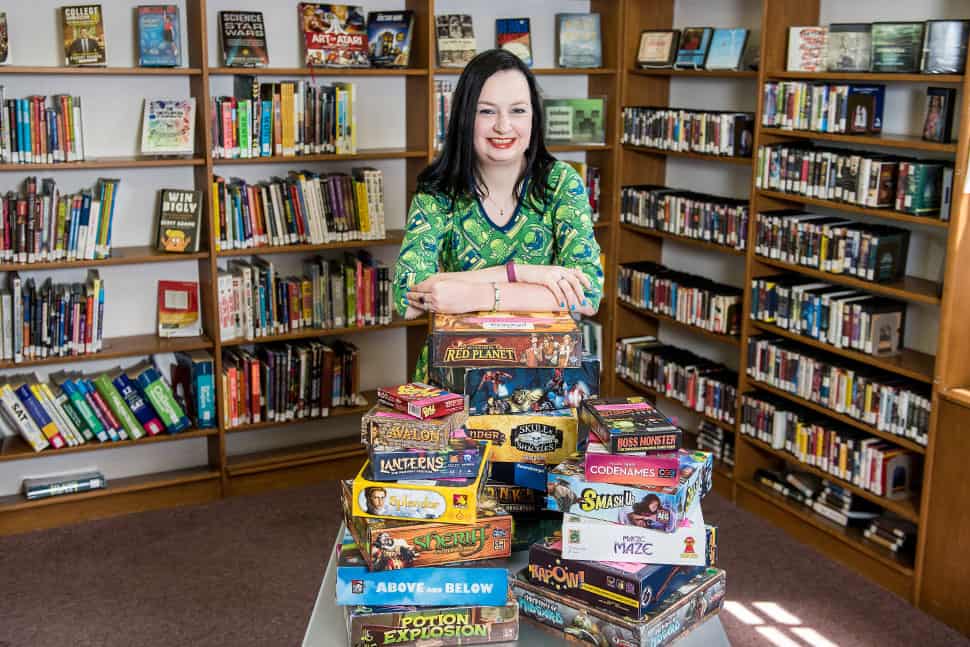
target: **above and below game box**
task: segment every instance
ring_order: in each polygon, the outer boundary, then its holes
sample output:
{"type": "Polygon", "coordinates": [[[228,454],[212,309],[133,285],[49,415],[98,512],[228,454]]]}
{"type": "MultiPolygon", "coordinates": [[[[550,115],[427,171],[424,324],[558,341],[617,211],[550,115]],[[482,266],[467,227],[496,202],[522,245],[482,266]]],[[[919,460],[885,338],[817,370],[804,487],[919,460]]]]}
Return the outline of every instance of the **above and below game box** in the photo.
{"type": "Polygon", "coordinates": [[[623,398],[594,398],[584,401],[578,412],[580,434],[595,434],[611,453],[637,453],[641,452],[660,453],[675,451],[682,447],[682,431],[642,396],[623,398]]]}
{"type": "Polygon", "coordinates": [[[409,415],[378,404],[364,415],[361,422],[361,442],[366,445],[387,448],[407,448],[437,450],[447,450],[450,446],[451,439],[467,420],[467,412],[461,411],[445,417],[420,420],[409,415]]]}
{"type": "Polygon", "coordinates": [[[468,645],[515,641],[518,637],[519,627],[518,604],[510,600],[505,606],[460,606],[424,608],[413,606],[374,607],[362,606],[347,607],[346,612],[349,647],[375,647],[379,645],[393,645],[397,647],[414,647],[468,645]]]}
{"type": "Polygon", "coordinates": [[[576,323],[568,313],[536,312],[482,312],[461,314],[434,314],[432,322],[430,365],[441,368],[464,367],[505,367],[556,368],[577,367],[581,366],[582,336],[576,323]]]}

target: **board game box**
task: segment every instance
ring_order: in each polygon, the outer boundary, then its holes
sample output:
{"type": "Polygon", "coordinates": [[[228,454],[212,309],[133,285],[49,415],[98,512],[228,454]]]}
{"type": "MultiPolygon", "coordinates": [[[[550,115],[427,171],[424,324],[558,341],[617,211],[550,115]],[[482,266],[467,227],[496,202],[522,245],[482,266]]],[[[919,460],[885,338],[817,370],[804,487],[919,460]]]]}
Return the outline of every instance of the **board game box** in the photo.
{"type": "Polygon", "coordinates": [[[536,513],[544,510],[546,501],[545,490],[541,491],[520,485],[515,485],[489,480],[482,489],[483,496],[495,500],[498,506],[510,513],[516,515],[524,513],[536,513]]]}
{"type": "Polygon", "coordinates": [[[341,605],[369,605],[459,606],[472,605],[502,606],[507,603],[508,587],[508,573],[502,561],[482,561],[466,566],[409,568],[381,571],[370,571],[350,533],[345,528],[342,535],[336,575],[336,604],[341,605]]]}
{"type": "Polygon", "coordinates": [[[629,485],[586,481],[584,459],[580,456],[573,457],[549,471],[547,483],[547,509],[670,533],[687,517],[691,509],[711,489],[713,468],[712,455],[707,452],[681,450],[680,454],[679,483],[676,487],[645,488],[629,485]]]}
{"type": "Polygon", "coordinates": [[[645,455],[609,453],[604,445],[597,439],[589,439],[585,459],[586,480],[597,482],[606,482],[648,487],[677,486],[679,473],[679,458],[674,454],[653,454],[645,455]]]}
{"type": "Polygon", "coordinates": [[[409,63],[411,47],[412,34],[414,27],[414,12],[410,10],[400,10],[402,11],[372,12],[368,14],[367,28],[370,59],[372,64],[376,67],[407,67],[409,63]]]}
{"type": "Polygon", "coordinates": [[[585,435],[594,434],[613,453],[653,452],[660,453],[675,451],[682,447],[682,431],[643,397],[636,396],[624,398],[594,398],[584,401],[578,412],[580,432],[585,435]]]}
{"type": "Polygon", "coordinates": [[[393,645],[397,647],[421,647],[432,644],[437,646],[470,645],[517,640],[519,627],[517,602],[510,601],[504,606],[472,606],[423,608],[414,606],[373,607],[361,606],[347,607],[345,611],[347,621],[349,647],[374,647],[378,645],[393,645]]]}
{"type": "Polygon", "coordinates": [[[643,620],[635,621],[610,613],[606,613],[565,595],[558,594],[528,581],[528,570],[524,569],[511,579],[512,593],[518,603],[521,617],[538,624],[550,632],[571,642],[587,643],[603,647],[665,647],[676,642],[710,618],[718,614],[724,603],[726,588],[726,573],[721,569],[707,569],[669,594],[643,620]]]}
{"type": "Polygon", "coordinates": [[[683,524],[672,533],[663,533],[648,529],[585,518],[570,514],[564,514],[562,530],[562,555],[569,559],[592,561],[612,561],[693,566],[715,566],[717,557],[717,527],[704,524],[701,506],[694,506],[688,516],[688,522],[683,524]]]}
{"type": "Polygon", "coordinates": [[[477,522],[461,525],[353,517],[351,503],[352,493],[346,482],[341,482],[345,522],[370,570],[378,571],[492,559],[506,558],[510,556],[513,536],[513,519],[507,512],[494,505],[479,508],[477,522]]]}
{"type": "Polygon", "coordinates": [[[575,408],[579,407],[582,400],[599,395],[600,377],[600,360],[590,355],[583,355],[580,367],[573,368],[526,368],[522,367],[492,368],[463,368],[433,367],[430,372],[432,382],[452,392],[464,394],[468,401],[469,415],[502,414],[516,414],[575,408]]]}
{"type": "Polygon", "coordinates": [[[695,577],[706,569],[702,566],[653,565],[621,562],[596,562],[565,559],[561,553],[561,539],[550,538],[545,541],[533,544],[529,551],[528,578],[532,583],[588,604],[597,609],[635,620],[639,620],[656,607],[663,597],[695,577]]]}
{"type": "Polygon", "coordinates": [[[528,551],[532,544],[542,541],[547,537],[553,536],[561,532],[563,514],[545,510],[534,513],[516,514],[515,518],[512,552],[528,551]]]}
{"type": "Polygon", "coordinates": [[[574,453],[585,449],[585,438],[578,435],[577,419],[570,410],[517,415],[489,415],[469,417],[466,423],[466,435],[477,440],[489,440],[492,445],[492,460],[506,462],[539,462],[550,465],[558,464],[574,453]]]}
{"type": "Polygon", "coordinates": [[[476,521],[480,490],[484,485],[491,447],[486,444],[476,479],[425,480],[386,482],[373,480],[370,475],[370,460],[366,461],[352,484],[353,517],[385,518],[411,520],[417,519],[434,520],[444,523],[467,523],[476,521]]]}
{"type": "Polygon", "coordinates": [[[370,67],[366,17],[362,7],[338,4],[300,3],[298,10],[305,43],[305,62],[308,67],[316,66],[339,67],[370,67]]]}
{"type": "Polygon", "coordinates": [[[452,436],[460,429],[467,419],[467,414],[463,411],[445,417],[421,420],[387,407],[378,404],[364,415],[361,422],[361,439],[363,444],[372,446],[441,450],[449,449],[452,436]]]}
{"type": "Polygon", "coordinates": [[[475,441],[470,438],[452,436],[451,447],[446,450],[435,450],[371,447],[369,453],[371,468],[371,479],[381,481],[397,481],[395,480],[474,478],[478,472],[487,441],[475,441]]]}
{"type": "Polygon", "coordinates": [[[461,314],[434,314],[430,342],[432,367],[484,367],[499,368],[519,366],[534,368],[557,368],[577,367],[581,366],[582,336],[575,321],[566,313],[538,312],[482,312],[461,314]]]}
{"type": "Polygon", "coordinates": [[[492,461],[491,465],[490,480],[508,484],[521,486],[538,491],[545,492],[547,485],[547,465],[540,463],[526,463],[496,462],[492,461]]]}
{"type": "Polygon", "coordinates": [[[377,390],[377,399],[379,403],[391,408],[419,419],[438,418],[466,410],[465,397],[442,388],[419,382],[412,382],[406,384],[390,387],[382,387],[377,390]]]}

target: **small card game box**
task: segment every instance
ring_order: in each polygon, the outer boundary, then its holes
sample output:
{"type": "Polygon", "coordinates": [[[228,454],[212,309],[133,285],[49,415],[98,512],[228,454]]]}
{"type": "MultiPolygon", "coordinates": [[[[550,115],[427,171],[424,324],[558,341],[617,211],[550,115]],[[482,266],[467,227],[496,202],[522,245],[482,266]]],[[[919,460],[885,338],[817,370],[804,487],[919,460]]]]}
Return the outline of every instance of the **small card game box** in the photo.
{"type": "Polygon", "coordinates": [[[519,625],[518,604],[511,600],[505,606],[456,606],[424,608],[413,606],[385,606],[381,607],[357,606],[346,608],[349,647],[374,647],[378,645],[393,645],[397,647],[409,647],[471,645],[501,642],[512,642],[518,639],[519,625]]]}
{"type": "Polygon", "coordinates": [[[351,489],[344,480],[342,496],[345,522],[370,570],[377,571],[505,558],[510,557],[513,537],[513,521],[511,516],[498,506],[479,508],[477,522],[460,525],[417,521],[402,521],[356,517],[352,516],[351,489]]]}
{"type": "Polygon", "coordinates": [[[589,439],[585,459],[586,480],[594,482],[608,482],[648,487],[677,486],[679,471],[679,459],[676,453],[640,455],[634,454],[613,454],[608,452],[606,447],[597,439],[589,439]]]}
{"type": "Polygon", "coordinates": [[[433,367],[430,371],[432,382],[453,392],[464,394],[468,400],[468,415],[501,414],[516,414],[575,408],[579,407],[583,399],[597,396],[600,388],[600,360],[590,355],[584,355],[580,366],[573,368],[534,368],[516,367],[496,368],[492,367],[474,368],[433,367]]]}
{"type": "Polygon", "coordinates": [[[582,336],[576,323],[568,313],[536,312],[482,312],[459,314],[434,314],[432,322],[430,365],[439,368],[464,367],[505,367],[556,368],[577,367],[581,366],[582,336]]]}
{"type": "Polygon", "coordinates": [[[467,415],[464,411],[455,413],[445,417],[422,420],[378,404],[362,417],[361,428],[361,439],[363,444],[373,446],[438,450],[448,450],[451,438],[467,420],[467,415]]]}
{"type": "Polygon", "coordinates": [[[370,572],[350,532],[343,528],[336,577],[336,604],[341,605],[360,605],[377,606],[396,605],[431,606],[453,606],[476,605],[501,606],[506,605],[508,592],[508,573],[502,561],[481,561],[469,566],[425,567],[370,572]]]}
{"type": "Polygon", "coordinates": [[[512,594],[518,603],[521,617],[538,624],[553,634],[567,641],[611,647],[668,647],[718,613],[723,606],[726,590],[726,575],[723,570],[707,569],[669,594],[642,620],[634,621],[616,614],[604,612],[569,596],[556,593],[528,581],[528,569],[524,569],[511,579],[512,594]]]}
{"type": "Polygon", "coordinates": [[[595,435],[613,454],[646,452],[657,453],[668,453],[682,448],[682,431],[642,396],[622,398],[594,398],[584,401],[578,413],[580,434],[595,435]]]}
{"type": "Polygon", "coordinates": [[[542,542],[538,542],[531,547],[529,553],[528,576],[530,582],[549,590],[578,600],[600,610],[635,620],[640,620],[657,606],[667,594],[675,590],[706,569],[701,566],[651,565],[619,562],[596,562],[565,559],[561,554],[561,541],[555,537],[542,542]]]}
{"type": "Polygon", "coordinates": [[[377,399],[379,403],[396,410],[422,420],[433,418],[439,418],[466,410],[464,397],[441,388],[418,382],[412,382],[394,387],[382,387],[377,390],[377,399]]]}
{"type": "Polygon", "coordinates": [[[360,517],[412,520],[421,519],[446,523],[467,523],[476,521],[479,493],[485,482],[485,476],[488,466],[490,447],[486,445],[477,476],[473,479],[422,480],[389,482],[376,481],[371,476],[370,461],[366,461],[353,481],[352,492],[353,516],[360,517]]]}
{"type": "Polygon", "coordinates": [[[516,485],[488,480],[483,489],[483,495],[496,501],[499,506],[508,512],[515,515],[536,513],[544,510],[546,503],[545,489],[539,490],[520,485],[516,485]]]}
{"type": "Polygon", "coordinates": [[[711,488],[713,467],[712,456],[709,452],[681,450],[678,455],[680,460],[678,485],[673,487],[646,488],[637,486],[589,481],[585,478],[584,458],[580,456],[572,458],[549,471],[547,483],[547,509],[665,532],[673,532],[690,511],[711,488]]]}
{"type": "Polygon", "coordinates": [[[514,415],[494,415],[470,416],[466,423],[466,435],[477,440],[489,440],[492,444],[492,460],[504,462],[540,462],[549,465],[558,464],[574,453],[585,448],[585,436],[579,437],[576,416],[570,410],[514,415]]]}
{"type": "Polygon", "coordinates": [[[371,466],[371,479],[379,481],[387,481],[423,479],[431,479],[474,478],[478,472],[487,442],[459,436],[453,436],[448,450],[438,450],[370,447],[368,452],[371,466]]]}

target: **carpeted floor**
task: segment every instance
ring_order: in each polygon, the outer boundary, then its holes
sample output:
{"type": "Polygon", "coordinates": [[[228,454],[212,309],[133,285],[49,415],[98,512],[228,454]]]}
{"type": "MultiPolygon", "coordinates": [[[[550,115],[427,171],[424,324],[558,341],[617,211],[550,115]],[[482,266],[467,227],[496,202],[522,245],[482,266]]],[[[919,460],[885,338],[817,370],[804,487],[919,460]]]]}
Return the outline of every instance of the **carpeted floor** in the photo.
{"type": "MultiPolygon", "coordinates": [[[[251,497],[239,497],[206,505],[147,513],[0,539],[0,647],[66,646],[81,647],[231,646],[236,647],[291,646],[300,644],[339,522],[336,486],[321,485],[251,497]]],[[[721,617],[732,643],[737,646],[801,647],[912,646],[928,647],[970,645],[968,640],[902,601],[714,494],[704,500],[705,517],[720,526],[720,565],[728,571],[728,608],[721,617]]]]}

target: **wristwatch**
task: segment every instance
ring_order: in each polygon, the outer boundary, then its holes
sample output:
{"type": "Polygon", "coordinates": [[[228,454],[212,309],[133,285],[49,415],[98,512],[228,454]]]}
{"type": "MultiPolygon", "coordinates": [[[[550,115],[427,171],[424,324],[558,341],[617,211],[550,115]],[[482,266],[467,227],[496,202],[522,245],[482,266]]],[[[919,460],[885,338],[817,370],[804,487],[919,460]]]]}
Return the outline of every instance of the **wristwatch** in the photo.
{"type": "Polygon", "coordinates": [[[492,285],[494,293],[494,298],[491,312],[498,312],[501,298],[500,290],[497,283],[493,281],[492,285]]]}

